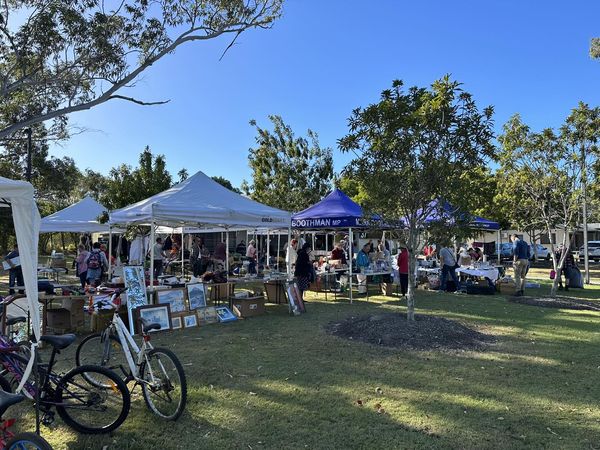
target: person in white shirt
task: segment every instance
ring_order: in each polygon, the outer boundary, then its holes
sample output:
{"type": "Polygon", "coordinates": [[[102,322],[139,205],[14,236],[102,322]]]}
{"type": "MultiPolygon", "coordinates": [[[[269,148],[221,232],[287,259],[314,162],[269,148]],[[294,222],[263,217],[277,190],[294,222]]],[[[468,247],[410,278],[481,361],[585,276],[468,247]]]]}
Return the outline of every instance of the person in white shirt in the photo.
{"type": "Polygon", "coordinates": [[[285,256],[286,265],[289,263],[292,268],[295,266],[298,255],[297,254],[298,242],[296,239],[292,239],[290,245],[287,246],[286,257],[285,256]]]}

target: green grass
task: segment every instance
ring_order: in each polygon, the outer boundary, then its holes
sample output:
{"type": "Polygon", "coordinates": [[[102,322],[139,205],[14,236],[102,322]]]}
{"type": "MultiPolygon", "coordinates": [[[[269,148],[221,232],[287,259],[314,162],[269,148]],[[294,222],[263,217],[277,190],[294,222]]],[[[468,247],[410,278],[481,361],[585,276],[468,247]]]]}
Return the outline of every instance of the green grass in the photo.
{"type": "MultiPolygon", "coordinates": [[[[380,448],[462,448],[473,449],[500,448],[600,448],[600,411],[596,406],[600,394],[599,313],[538,308],[509,302],[502,296],[443,295],[417,291],[417,312],[458,320],[478,330],[496,335],[499,341],[484,352],[422,352],[393,350],[340,339],[324,334],[324,324],[350,316],[387,311],[405,312],[405,306],[394,297],[371,297],[371,301],[339,302],[310,301],[307,314],[291,318],[285,306],[269,305],[266,315],[252,319],[154,335],[153,343],[174,349],[185,366],[189,391],[187,410],[177,423],[164,422],[154,417],[146,408],[140,395],[135,395],[130,415],[124,425],[111,436],[85,436],[72,433],[58,418],[52,429],[43,428],[43,435],[57,448],[102,449],[194,448],[261,449],[380,448]],[[386,410],[382,415],[375,411],[377,402],[386,410]],[[359,398],[365,406],[355,404],[359,398]]],[[[600,286],[591,286],[583,292],[574,289],[570,295],[600,299],[600,286]]],[[[73,364],[73,348],[61,355],[65,369],[73,364]]],[[[546,281],[539,292],[549,292],[546,281]]]]}

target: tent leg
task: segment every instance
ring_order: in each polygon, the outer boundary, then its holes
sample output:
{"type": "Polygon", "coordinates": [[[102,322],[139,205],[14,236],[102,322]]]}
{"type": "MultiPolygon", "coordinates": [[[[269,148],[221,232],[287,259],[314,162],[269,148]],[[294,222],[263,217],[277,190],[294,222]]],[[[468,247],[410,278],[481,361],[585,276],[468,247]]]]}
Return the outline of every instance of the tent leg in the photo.
{"type": "Polygon", "coordinates": [[[107,281],[111,283],[112,277],[112,228],[109,224],[109,240],[108,261],[108,270],[107,281]]]}
{"type": "Polygon", "coordinates": [[[281,234],[279,229],[278,231],[278,235],[277,254],[277,259],[276,270],[279,271],[280,269],[279,264],[280,252],[281,246],[280,248],[281,234]]]}
{"type": "Polygon", "coordinates": [[[497,235],[497,261],[500,266],[501,263],[501,230],[498,230],[497,235]]]}
{"type": "MultiPolygon", "coordinates": [[[[287,279],[290,280],[292,279],[291,268],[291,260],[288,256],[286,263],[287,269],[287,279]]],[[[287,249],[287,253],[285,254],[289,255],[289,253],[291,245],[291,227],[288,227],[288,234],[287,249]]]]}
{"type": "Polygon", "coordinates": [[[184,277],[184,247],[185,249],[184,242],[184,228],[182,225],[181,236],[181,275],[183,279],[184,277]]]}
{"type": "Polygon", "coordinates": [[[230,229],[226,228],[226,239],[225,237],[226,243],[226,258],[225,265],[227,276],[228,278],[229,274],[229,230],[230,229]]]}
{"type": "Polygon", "coordinates": [[[266,267],[270,269],[270,231],[271,230],[267,229],[266,248],[266,267]]]}
{"type": "Polygon", "coordinates": [[[352,228],[349,228],[349,261],[348,260],[350,270],[349,271],[349,284],[350,302],[352,305],[353,299],[352,287],[353,271],[352,265],[353,251],[353,235],[352,228]]]}
{"type": "Polygon", "coordinates": [[[151,255],[150,262],[150,287],[152,291],[154,284],[154,253],[155,231],[155,224],[153,220],[151,224],[150,243],[150,257],[151,255]]]}

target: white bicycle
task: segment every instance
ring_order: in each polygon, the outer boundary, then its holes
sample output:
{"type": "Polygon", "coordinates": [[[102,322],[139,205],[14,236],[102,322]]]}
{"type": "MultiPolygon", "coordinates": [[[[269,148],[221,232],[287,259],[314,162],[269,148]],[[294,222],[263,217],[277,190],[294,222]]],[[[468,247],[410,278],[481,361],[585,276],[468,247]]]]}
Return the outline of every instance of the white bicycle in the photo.
{"type": "MultiPolygon", "coordinates": [[[[184,411],[187,399],[187,385],[184,370],[179,360],[171,350],[164,348],[154,348],[150,342],[150,331],[160,329],[160,324],[148,322],[140,318],[140,326],[142,337],[141,348],[137,345],[118,313],[121,301],[120,296],[123,290],[117,289],[112,291],[111,300],[98,302],[91,313],[108,306],[114,310],[113,318],[104,331],[87,336],[79,345],[76,351],[76,364],[80,366],[90,364],[100,365],[114,371],[127,383],[135,381],[131,391],[140,384],[144,399],[149,409],[160,417],[169,420],[176,420],[184,411]]],[[[95,380],[87,380],[94,384],[95,380]]]]}

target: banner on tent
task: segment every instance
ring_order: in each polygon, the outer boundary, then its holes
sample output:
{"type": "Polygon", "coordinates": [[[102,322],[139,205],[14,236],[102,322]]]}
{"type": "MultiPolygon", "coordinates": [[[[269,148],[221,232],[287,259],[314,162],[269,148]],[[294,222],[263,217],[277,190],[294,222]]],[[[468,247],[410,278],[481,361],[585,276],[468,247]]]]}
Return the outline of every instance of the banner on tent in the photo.
{"type": "Polygon", "coordinates": [[[292,219],[292,228],[345,228],[361,226],[365,225],[361,219],[344,217],[345,218],[325,218],[303,219],[292,219]]]}

